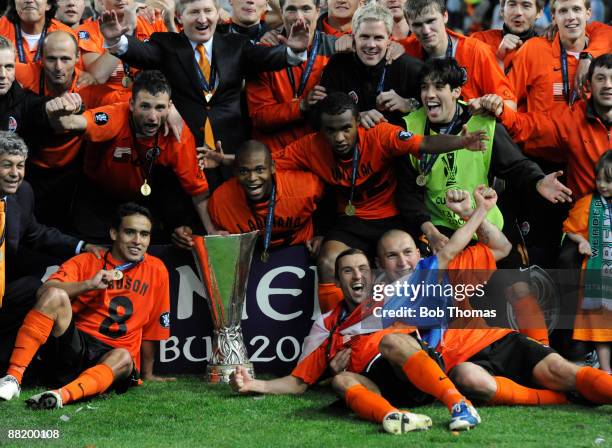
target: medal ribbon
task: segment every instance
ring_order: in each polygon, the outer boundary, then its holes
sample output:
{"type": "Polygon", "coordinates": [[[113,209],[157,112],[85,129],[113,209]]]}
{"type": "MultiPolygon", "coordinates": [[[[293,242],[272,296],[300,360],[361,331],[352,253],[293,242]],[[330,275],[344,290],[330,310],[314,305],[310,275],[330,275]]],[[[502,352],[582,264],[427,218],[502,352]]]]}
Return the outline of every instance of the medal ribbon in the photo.
{"type": "Polygon", "coordinates": [[[354,196],[354,192],[356,181],[358,165],[360,158],[360,152],[358,144],[356,144],[353,153],[352,170],[351,183],[349,200],[349,204],[353,204],[352,203],[354,196]]]}
{"type": "MultiPolygon", "coordinates": [[[[453,45],[452,40],[449,34],[447,32],[447,47],[445,55],[445,58],[452,58],[453,56],[453,45]]],[[[424,59],[430,59],[430,57],[424,50],[425,55],[428,56],[424,59]]]]}
{"type": "MultiPolygon", "coordinates": [[[[14,24],[16,37],[16,41],[18,53],[19,62],[23,63],[27,63],[27,61],[23,45],[23,41],[22,33],[20,25],[18,23],[14,24]]],[[[38,62],[41,58],[43,42],[46,36],[47,32],[47,26],[45,25],[38,41],[34,62],[38,62]]]]}
{"type": "MultiPolygon", "coordinates": [[[[145,154],[145,158],[149,161],[149,165],[148,170],[145,171],[144,164],[143,160],[141,168],[143,175],[144,179],[144,183],[148,183],[150,179],[153,167],[155,163],[161,152],[161,150],[158,145],[159,129],[155,136],[154,147],[148,149],[145,154]]],[[[138,142],[136,134],[134,128],[132,119],[130,119],[130,128],[132,139],[136,154],[137,161],[141,161],[140,155],[138,151],[138,142]]]]}
{"type": "Polygon", "coordinates": [[[270,245],[273,224],[273,220],[276,200],[276,185],[273,181],[268,207],[265,226],[264,243],[264,253],[267,253],[270,245]]]}
{"type": "MultiPolygon", "coordinates": [[[[144,260],[144,257],[136,261],[127,263],[117,266],[113,266],[112,269],[118,271],[125,272],[133,268],[139,264],[144,260]]],[[[111,251],[107,251],[104,256],[104,268],[102,269],[106,270],[108,262],[108,256],[110,252],[111,251]]]]}
{"type": "MultiPolygon", "coordinates": [[[[437,159],[439,154],[424,154],[419,162],[420,173],[425,176],[429,175],[437,159]]],[[[461,115],[461,109],[459,105],[457,105],[455,114],[452,121],[446,129],[440,131],[440,134],[444,134],[446,135],[451,134],[461,115]]],[[[426,120],[424,135],[429,136],[431,131],[430,128],[430,124],[429,120],[426,120]]]]}
{"type": "Polygon", "coordinates": [[[310,54],[307,61],[306,66],[301,76],[300,83],[296,91],[295,83],[295,79],[293,73],[292,67],[287,67],[286,70],[292,89],[294,98],[299,98],[303,93],[307,83],[310,76],[318,53],[318,49],[320,36],[320,32],[316,31],[314,37],[312,46],[310,54]]]}

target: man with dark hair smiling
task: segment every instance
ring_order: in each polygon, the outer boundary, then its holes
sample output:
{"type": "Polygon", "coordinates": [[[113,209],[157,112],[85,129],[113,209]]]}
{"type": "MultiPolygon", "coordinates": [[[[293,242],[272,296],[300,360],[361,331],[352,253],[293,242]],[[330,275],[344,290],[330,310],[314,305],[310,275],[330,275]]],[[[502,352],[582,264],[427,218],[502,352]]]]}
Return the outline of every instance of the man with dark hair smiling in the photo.
{"type": "Polygon", "coordinates": [[[43,357],[51,382],[62,387],[32,396],[26,403],[30,409],[57,409],[68,403],[99,394],[114,386],[119,393],[135,385],[142,370],[144,379],[159,379],[153,375],[154,342],[169,337],[169,274],[161,260],[145,253],[150,245],[152,222],[149,210],[131,202],[118,207],[109,233],[113,244],[103,257],[96,258],[90,254],[83,254],[69,260],[39,289],[35,306],[27,315],[18,333],[6,376],[0,379],[0,399],[9,400],[19,397],[22,377],[39,348],[43,347],[43,357]]]}

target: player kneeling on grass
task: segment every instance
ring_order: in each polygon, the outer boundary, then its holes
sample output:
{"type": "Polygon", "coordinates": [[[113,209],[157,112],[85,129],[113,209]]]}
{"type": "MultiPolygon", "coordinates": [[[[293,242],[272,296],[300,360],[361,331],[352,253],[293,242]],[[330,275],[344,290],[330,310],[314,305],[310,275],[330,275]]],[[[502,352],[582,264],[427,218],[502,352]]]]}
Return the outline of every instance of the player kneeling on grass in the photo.
{"type": "Polygon", "coordinates": [[[322,376],[328,365],[337,375],[333,378],[332,385],[343,397],[348,407],[362,418],[382,424],[387,432],[397,434],[415,430],[428,429],[432,423],[429,417],[400,410],[391,404],[413,406],[426,403],[435,397],[448,407],[452,414],[450,430],[468,430],[480,423],[480,416],[444,373],[440,366],[423,348],[416,336],[415,327],[397,326],[381,330],[380,326],[364,324],[364,320],[371,316],[371,303],[373,276],[367,257],[359,249],[347,249],[337,257],[335,265],[336,282],[343,292],[343,301],[333,310],[323,315],[316,321],[304,343],[302,357],[290,375],[277,379],[267,381],[253,379],[244,368],[238,368],[231,376],[231,387],[239,393],[301,394],[322,376]]]}
{"type": "Polygon", "coordinates": [[[161,260],[146,254],[150,241],[152,223],[149,210],[132,202],[119,207],[110,231],[113,247],[100,259],[89,253],[79,255],[67,261],[38,291],[36,304],[26,317],[18,333],[6,376],[0,379],[0,399],[9,400],[19,396],[22,377],[38,349],[43,347],[42,356],[53,382],[63,387],[35,395],[25,402],[31,409],[49,409],[60,408],[65,404],[104,392],[112,386],[119,392],[125,392],[129,386],[137,384],[141,345],[143,379],[158,380],[152,373],[155,341],[169,337],[169,278],[167,270],[161,260]]]}

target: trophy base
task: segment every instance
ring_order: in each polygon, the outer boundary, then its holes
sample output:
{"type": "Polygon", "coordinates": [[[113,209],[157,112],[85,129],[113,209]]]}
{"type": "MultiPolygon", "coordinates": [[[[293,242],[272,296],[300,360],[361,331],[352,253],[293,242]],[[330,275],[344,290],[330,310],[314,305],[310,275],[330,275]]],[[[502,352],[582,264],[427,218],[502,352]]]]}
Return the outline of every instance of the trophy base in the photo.
{"type": "Polygon", "coordinates": [[[209,364],[207,368],[206,376],[205,378],[207,382],[214,384],[228,384],[229,380],[230,374],[235,371],[236,367],[242,367],[246,369],[251,377],[255,378],[254,368],[252,363],[246,363],[244,364],[216,365],[209,364]]]}

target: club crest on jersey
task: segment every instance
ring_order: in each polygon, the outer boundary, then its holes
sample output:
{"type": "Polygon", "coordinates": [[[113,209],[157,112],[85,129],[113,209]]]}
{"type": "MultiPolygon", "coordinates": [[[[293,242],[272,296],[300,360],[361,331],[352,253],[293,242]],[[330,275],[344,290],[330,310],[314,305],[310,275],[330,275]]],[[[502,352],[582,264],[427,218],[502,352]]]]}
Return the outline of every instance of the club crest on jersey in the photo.
{"type": "Polygon", "coordinates": [[[88,32],[86,31],[79,31],[78,34],[78,39],[81,39],[86,40],[84,39],[89,39],[90,36],[88,32]]]}
{"type": "Polygon", "coordinates": [[[160,325],[164,328],[169,328],[170,326],[170,314],[169,312],[165,312],[160,315],[160,325]]]}
{"type": "Polygon", "coordinates": [[[15,132],[17,129],[18,125],[17,121],[13,116],[9,116],[8,119],[8,123],[7,128],[8,132],[15,132]]]}
{"type": "Polygon", "coordinates": [[[399,139],[404,141],[408,140],[414,135],[412,132],[404,130],[400,131],[399,130],[398,137],[399,139]]]}
{"type": "Polygon", "coordinates": [[[103,125],[107,123],[109,119],[109,117],[107,113],[103,112],[97,112],[94,116],[94,122],[98,125],[103,125]]]}
{"type": "Polygon", "coordinates": [[[350,91],[348,94],[351,99],[352,99],[355,104],[358,104],[359,100],[357,93],[354,91],[350,91]]]}

